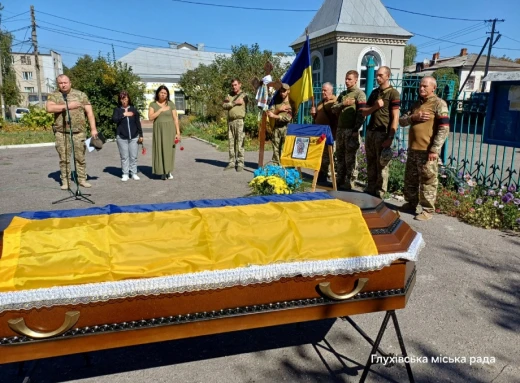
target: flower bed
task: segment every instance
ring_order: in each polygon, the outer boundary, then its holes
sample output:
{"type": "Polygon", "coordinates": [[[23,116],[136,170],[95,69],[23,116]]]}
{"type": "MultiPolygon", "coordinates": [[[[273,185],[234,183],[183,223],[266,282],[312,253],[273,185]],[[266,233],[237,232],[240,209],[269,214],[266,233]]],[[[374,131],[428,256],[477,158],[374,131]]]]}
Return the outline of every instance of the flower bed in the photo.
{"type": "Polygon", "coordinates": [[[440,178],[439,189],[436,204],[436,212],[459,218],[460,220],[477,227],[482,227],[488,229],[496,229],[520,231],[520,192],[514,184],[507,186],[503,186],[498,189],[490,189],[479,185],[467,174],[462,177],[454,177],[450,172],[440,171],[440,178]]]}

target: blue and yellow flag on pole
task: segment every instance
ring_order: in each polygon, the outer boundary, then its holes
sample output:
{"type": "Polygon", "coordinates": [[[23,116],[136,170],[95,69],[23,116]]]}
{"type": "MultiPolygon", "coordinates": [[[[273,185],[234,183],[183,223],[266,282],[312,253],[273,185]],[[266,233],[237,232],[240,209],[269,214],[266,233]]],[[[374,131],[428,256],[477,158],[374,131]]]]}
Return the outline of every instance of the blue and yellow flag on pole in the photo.
{"type": "Polygon", "coordinates": [[[297,111],[301,103],[313,98],[312,69],[310,59],[310,47],[309,36],[307,35],[306,41],[296,57],[288,71],[282,79],[282,83],[287,83],[290,87],[290,100],[294,103],[295,111],[297,111]]]}

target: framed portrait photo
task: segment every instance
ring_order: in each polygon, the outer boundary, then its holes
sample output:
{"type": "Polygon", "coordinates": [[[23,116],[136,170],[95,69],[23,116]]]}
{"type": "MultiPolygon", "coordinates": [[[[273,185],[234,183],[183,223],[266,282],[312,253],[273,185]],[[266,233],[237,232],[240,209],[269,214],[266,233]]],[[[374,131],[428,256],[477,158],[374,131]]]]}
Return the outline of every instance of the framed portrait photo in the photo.
{"type": "Polygon", "coordinates": [[[309,151],[310,138],[308,137],[296,137],[293,148],[292,154],[292,158],[295,159],[303,160],[307,159],[308,149],[309,151]]]}

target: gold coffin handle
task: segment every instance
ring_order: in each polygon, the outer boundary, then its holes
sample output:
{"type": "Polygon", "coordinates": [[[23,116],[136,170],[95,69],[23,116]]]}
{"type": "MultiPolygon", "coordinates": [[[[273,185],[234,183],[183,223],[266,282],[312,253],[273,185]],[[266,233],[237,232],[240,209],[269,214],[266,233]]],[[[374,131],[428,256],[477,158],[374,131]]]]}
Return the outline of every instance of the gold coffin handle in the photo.
{"type": "Polygon", "coordinates": [[[337,300],[346,300],[352,298],[362,290],[368,282],[369,278],[359,278],[357,281],[357,285],[354,290],[349,293],[341,295],[333,292],[330,286],[330,282],[323,282],[319,284],[318,288],[321,293],[325,296],[330,299],[337,300]]]}
{"type": "Polygon", "coordinates": [[[40,332],[32,330],[26,325],[24,319],[20,318],[8,320],[8,326],[15,332],[33,339],[45,339],[60,335],[71,329],[77,322],[80,315],[80,311],[70,311],[65,313],[65,318],[63,324],[57,329],[53,331],[47,332],[40,332]]]}

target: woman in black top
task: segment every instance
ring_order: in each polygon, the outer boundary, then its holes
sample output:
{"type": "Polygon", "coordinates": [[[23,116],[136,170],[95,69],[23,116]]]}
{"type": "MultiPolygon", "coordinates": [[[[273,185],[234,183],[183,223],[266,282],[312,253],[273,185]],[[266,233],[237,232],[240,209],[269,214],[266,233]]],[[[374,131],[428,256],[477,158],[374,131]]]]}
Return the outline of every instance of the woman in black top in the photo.
{"type": "Polygon", "coordinates": [[[121,159],[121,165],[123,174],[121,179],[123,182],[128,181],[130,177],[135,180],[141,179],[137,175],[137,162],[138,144],[143,142],[143,135],[140,120],[139,113],[136,108],[131,105],[131,101],[127,91],[122,91],[119,95],[118,101],[119,105],[114,111],[112,119],[117,125],[116,139],[121,159]]]}

